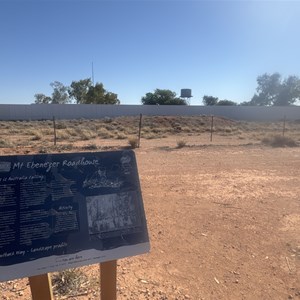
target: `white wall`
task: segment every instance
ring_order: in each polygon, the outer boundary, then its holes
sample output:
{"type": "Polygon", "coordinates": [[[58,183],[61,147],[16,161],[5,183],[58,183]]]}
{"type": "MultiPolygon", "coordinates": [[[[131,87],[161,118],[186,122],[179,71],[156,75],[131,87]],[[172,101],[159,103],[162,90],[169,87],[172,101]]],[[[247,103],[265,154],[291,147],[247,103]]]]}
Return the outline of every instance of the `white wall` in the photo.
{"type": "Polygon", "coordinates": [[[274,121],[281,120],[285,117],[289,120],[300,120],[300,106],[278,107],[259,107],[237,106],[173,106],[137,105],[99,105],[57,104],[42,104],[20,105],[12,105],[0,104],[0,120],[33,120],[52,119],[53,115],[57,119],[77,119],[81,118],[88,119],[94,119],[106,117],[127,116],[132,116],[141,114],[146,115],[183,115],[187,116],[196,115],[210,115],[221,116],[235,120],[258,121],[274,121]]]}

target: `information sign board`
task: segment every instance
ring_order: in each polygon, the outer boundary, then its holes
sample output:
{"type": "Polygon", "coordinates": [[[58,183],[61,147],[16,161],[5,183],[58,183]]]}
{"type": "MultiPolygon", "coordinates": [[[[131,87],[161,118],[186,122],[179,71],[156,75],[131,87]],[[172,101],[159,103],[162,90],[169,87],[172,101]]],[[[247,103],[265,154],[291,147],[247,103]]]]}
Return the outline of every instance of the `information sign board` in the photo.
{"type": "Polygon", "coordinates": [[[149,241],[140,187],[136,161],[134,152],[130,150],[122,151],[83,153],[48,154],[32,155],[6,156],[0,157],[0,281],[32,276],[44,273],[96,263],[144,253],[149,251],[149,241]]]}

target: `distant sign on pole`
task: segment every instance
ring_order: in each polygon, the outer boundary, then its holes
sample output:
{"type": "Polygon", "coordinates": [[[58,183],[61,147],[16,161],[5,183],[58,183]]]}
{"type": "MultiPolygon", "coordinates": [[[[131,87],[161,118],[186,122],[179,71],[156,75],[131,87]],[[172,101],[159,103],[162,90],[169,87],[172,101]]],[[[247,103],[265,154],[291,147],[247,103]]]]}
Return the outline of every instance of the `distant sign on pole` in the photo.
{"type": "Polygon", "coordinates": [[[0,157],[0,281],[32,276],[90,264],[115,260],[119,258],[141,254],[149,251],[149,240],[134,151],[129,150],[108,152],[7,156],[0,157]]]}

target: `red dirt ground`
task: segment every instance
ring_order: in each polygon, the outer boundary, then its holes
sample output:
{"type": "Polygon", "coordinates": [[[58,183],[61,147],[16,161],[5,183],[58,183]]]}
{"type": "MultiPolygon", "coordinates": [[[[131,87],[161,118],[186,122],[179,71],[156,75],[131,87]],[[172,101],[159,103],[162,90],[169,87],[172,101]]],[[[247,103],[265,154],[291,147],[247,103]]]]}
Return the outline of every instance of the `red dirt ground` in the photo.
{"type": "MultiPolygon", "coordinates": [[[[171,137],[166,139],[142,141],[142,147],[135,150],[137,158],[144,202],[151,241],[151,250],[149,254],[118,260],[118,299],[126,300],[152,299],[156,300],[211,299],[300,299],[300,183],[300,148],[270,148],[259,145],[241,145],[220,138],[212,145],[200,146],[195,137],[186,137],[188,147],[176,149],[176,137],[171,137]]],[[[27,279],[0,283],[0,299],[30,299],[30,292],[27,279]]],[[[73,296],[69,299],[99,299],[98,266],[93,265],[82,268],[89,278],[90,286],[83,295],[73,296]]]]}

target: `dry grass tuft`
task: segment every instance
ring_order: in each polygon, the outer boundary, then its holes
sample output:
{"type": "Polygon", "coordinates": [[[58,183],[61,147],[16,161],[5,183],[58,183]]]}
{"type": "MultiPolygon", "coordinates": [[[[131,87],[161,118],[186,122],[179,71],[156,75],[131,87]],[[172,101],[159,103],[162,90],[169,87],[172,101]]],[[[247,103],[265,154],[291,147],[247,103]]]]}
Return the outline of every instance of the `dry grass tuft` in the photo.
{"type": "Polygon", "coordinates": [[[119,132],[116,134],[116,138],[119,139],[126,139],[127,137],[127,135],[125,133],[119,132]]]}
{"type": "Polygon", "coordinates": [[[52,279],[54,293],[55,295],[66,296],[76,296],[79,294],[81,295],[86,293],[87,295],[90,284],[90,283],[86,274],[82,272],[79,268],[74,268],[76,269],[70,269],[66,270],[56,273],[53,274],[52,279]]]}
{"type": "Polygon", "coordinates": [[[35,131],[34,133],[33,131],[33,136],[31,138],[32,141],[37,141],[42,140],[43,136],[42,133],[41,133],[37,131],[35,131]]]}
{"type": "Polygon", "coordinates": [[[0,139],[0,148],[8,148],[12,147],[12,144],[11,143],[6,141],[7,140],[0,139]]]}
{"type": "Polygon", "coordinates": [[[71,128],[67,128],[65,131],[68,135],[72,137],[76,137],[78,136],[80,131],[79,131],[74,128],[70,127],[71,128]]]}
{"type": "Polygon", "coordinates": [[[56,129],[66,129],[68,126],[66,122],[65,122],[59,121],[61,122],[56,122],[56,127],[55,125],[56,129]]]}
{"type": "Polygon", "coordinates": [[[185,140],[178,140],[177,143],[177,148],[180,148],[178,149],[185,147],[187,143],[185,140]]]}
{"type": "Polygon", "coordinates": [[[58,140],[66,141],[69,140],[70,136],[68,132],[64,130],[57,130],[56,135],[58,140]]]}
{"type": "Polygon", "coordinates": [[[82,149],[85,150],[97,150],[98,148],[99,147],[95,144],[93,143],[91,144],[90,144],[82,146],[82,149]]]}
{"type": "Polygon", "coordinates": [[[134,149],[138,147],[139,146],[139,142],[137,137],[129,137],[128,140],[128,142],[131,148],[134,149]]]}
{"type": "Polygon", "coordinates": [[[82,129],[80,133],[80,139],[85,140],[89,140],[97,137],[97,134],[93,131],[89,129],[82,129]]]}
{"type": "Polygon", "coordinates": [[[45,129],[41,130],[42,135],[49,136],[53,136],[54,134],[54,130],[51,128],[43,128],[45,129]]]}
{"type": "Polygon", "coordinates": [[[107,139],[112,138],[114,137],[114,133],[111,131],[105,128],[100,128],[98,131],[98,135],[100,138],[107,139]]]}

